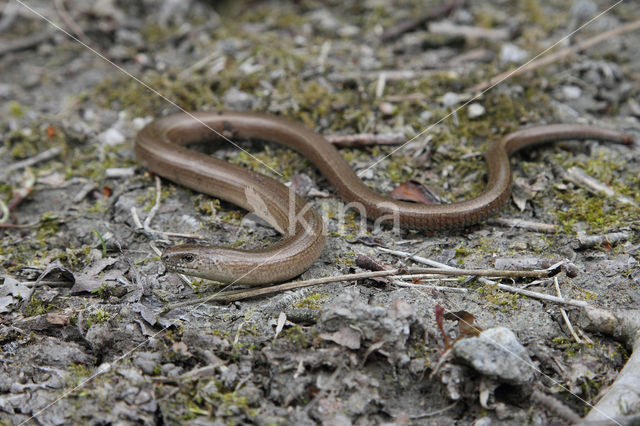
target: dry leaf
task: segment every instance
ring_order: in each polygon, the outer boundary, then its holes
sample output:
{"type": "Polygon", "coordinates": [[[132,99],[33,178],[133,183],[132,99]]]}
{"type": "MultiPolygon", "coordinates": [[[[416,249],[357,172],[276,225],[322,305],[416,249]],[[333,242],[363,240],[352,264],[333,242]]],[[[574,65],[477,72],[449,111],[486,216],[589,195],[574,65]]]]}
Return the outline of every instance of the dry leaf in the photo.
{"type": "Polygon", "coordinates": [[[274,341],[278,336],[282,330],[286,322],[287,318],[286,314],[284,312],[280,312],[277,322],[277,324],[275,332],[274,341]]]}
{"type": "Polygon", "coordinates": [[[360,349],[360,332],[352,328],[347,326],[342,328],[334,333],[324,333],[319,336],[323,339],[332,341],[340,345],[348,348],[354,350],[360,349]]]}
{"type": "Polygon", "coordinates": [[[391,192],[390,197],[397,200],[414,202],[424,204],[434,204],[438,198],[433,191],[420,182],[413,180],[409,180],[399,185],[391,192]]]}

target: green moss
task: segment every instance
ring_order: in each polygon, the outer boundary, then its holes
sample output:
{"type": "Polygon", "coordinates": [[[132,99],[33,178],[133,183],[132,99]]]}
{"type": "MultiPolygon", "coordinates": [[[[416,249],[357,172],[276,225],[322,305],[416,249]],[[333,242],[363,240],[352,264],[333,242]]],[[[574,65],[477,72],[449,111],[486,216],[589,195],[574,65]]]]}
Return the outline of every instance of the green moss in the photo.
{"type": "Polygon", "coordinates": [[[521,9],[524,14],[528,18],[527,23],[540,25],[544,23],[546,20],[545,14],[542,11],[540,3],[538,0],[520,0],[521,5],[521,9]]]}
{"type": "Polygon", "coordinates": [[[495,309],[500,309],[501,312],[507,313],[511,309],[517,309],[519,296],[515,294],[502,291],[495,285],[484,284],[478,291],[491,305],[495,309]]]}
{"type": "Polygon", "coordinates": [[[54,304],[42,301],[42,300],[34,296],[25,307],[25,314],[28,316],[33,316],[42,315],[47,313],[57,308],[54,304]]]}
{"type": "Polygon", "coordinates": [[[619,202],[615,197],[609,199],[601,194],[594,195],[581,188],[565,191],[555,190],[556,197],[564,202],[564,208],[556,210],[556,215],[567,233],[573,233],[575,224],[579,222],[586,224],[588,233],[605,233],[624,226],[637,226],[637,217],[640,217],[640,194],[637,189],[640,185],[640,176],[631,176],[625,172],[627,167],[624,161],[617,162],[604,154],[581,162],[574,158],[567,159],[563,154],[556,154],[554,157],[556,161],[560,162],[563,168],[578,167],[582,168],[587,174],[608,185],[617,192],[626,196],[634,201],[636,205],[619,202]]]}
{"type": "Polygon", "coordinates": [[[20,103],[14,100],[13,100],[9,102],[9,112],[11,116],[15,118],[19,118],[23,117],[25,113],[24,108],[20,103]]]}
{"type": "Polygon", "coordinates": [[[596,232],[603,233],[609,232],[619,227],[633,225],[640,216],[640,209],[634,206],[627,204],[620,204],[613,200],[608,200],[600,195],[592,195],[581,189],[570,192],[564,192],[556,191],[557,197],[566,202],[566,211],[556,210],[556,216],[563,226],[566,233],[574,233],[573,227],[576,223],[581,222],[587,225],[588,231],[592,233],[596,232]]]}
{"type": "Polygon", "coordinates": [[[210,217],[215,215],[217,211],[219,211],[221,207],[220,200],[216,198],[212,198],[203,194],[198,194],[191,198],[195,209],[200,213],[206,216],[210,217]]]}
{"type": "Polygon", "coordinates": [[[290,343],[299,348],[307,348],[311,346],[311,338],[305,333],[303,329],[300,325],[297,324],[285,330],[281,333],[281,337],[287,339],[290,343]]]}
{"type": "Polygon", "coordinates": [[[295,303],[295,307],[300,308],[306,308],[314,310],[320,310],[325,302],[329,298],[329,294],[325,293],[316,292],[306,297],[295,303]]]}
{"type": "Polygon", "coordinates": [[[86,321],[86,328],[90,327],[94,324],[100,324],[106,322],[113,317],[112,316],[112,315],[102,309],[97,309],[96,311],[89,315],[89,316],[86,321]]]}
{"type": "Polygon", "coordinates": [[[80,248],[67,248],[62,252],[56,255],[54,259],[60,260],[61,263],[71,269],[77,269],[90,263],[90,259],[89,257],[91,250],[91,246],[87,246],[80,248]]]}
{"type": "Polygon", "coordinates": [[[38,224],[37,231],[37,238],[40,240],[45,240],[55,235],[59,230],[60,224],[58,215],[52,212],[46,212],[41,215],[40,220],[38,224]]]}

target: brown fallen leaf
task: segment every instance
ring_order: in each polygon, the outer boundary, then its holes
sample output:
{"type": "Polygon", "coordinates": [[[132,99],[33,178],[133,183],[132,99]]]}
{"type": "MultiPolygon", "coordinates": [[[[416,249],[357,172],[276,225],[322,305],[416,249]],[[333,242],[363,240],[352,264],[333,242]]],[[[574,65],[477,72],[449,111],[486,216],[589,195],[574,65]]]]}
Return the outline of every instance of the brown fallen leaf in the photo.
{"type": "Polygon", "coordinates": [[[451,312],[447,312],[444,316],[445,319],[458,321],[458,327],[460,332],[460,336],[472,335],[473,336],[478,336],[482,330],[482,329],[474,324],[475,319],[474,315],[466,311],[462,310],[462,311],[451,312]]]}
{"type": "Polygon", "coordinates": [[[364,255],[358,255],[355,262],[357,266],[361,268],[366,270],[375,271],[388,270],[392,268],[368,256],[364,255]]]}
{"type": "Polygon", "coordinates": [[[413,180],[409,180],[397,186],[391,193],[390,197],[397,200],[413,202],[425,204],[434,204],[438,198],[434,191],[430,189],[420,182],[413,180]]]}

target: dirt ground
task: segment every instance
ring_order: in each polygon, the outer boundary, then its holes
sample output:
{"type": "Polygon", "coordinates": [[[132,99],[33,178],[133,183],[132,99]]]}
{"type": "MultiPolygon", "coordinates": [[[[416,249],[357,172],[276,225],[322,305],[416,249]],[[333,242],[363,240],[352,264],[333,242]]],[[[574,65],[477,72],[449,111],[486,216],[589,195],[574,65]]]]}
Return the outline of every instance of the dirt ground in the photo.
{"type": "MultiPolygon", "coordinates": [[[[299,280],[365,271],[357,256],[367,256],[389,267],[424,266],[384,249],[408,253],[450,266],[471,269],[542,269],[563,261],[557,285],[571,305],[519,295],[495,283],[557,297],[553,278],[508,278],[376,279],[337,282],[228,303],[172,304],[203,300],[221,285],[166,272],[155,250],[188,240],[256,248],[279,241],[277,231],[248,219],[240,208],[162,180],[158,208],[156,182],[135,160],[132,147],[136,132],[152,119],[181,110],[253,110],[290,117],[324,135],[395,134],[413,142],[387,158],[394,148],[380,145],[340,150],[358,172],[385,158],[362,176],[367,184],[384,194],[409,178],[422,182],[446,203],[468,199],[481,192],[487,170],[481,154],[492,141],[526,126],[554,123],[591,124],[622,131],[640,141],[640,31],[623,33],[522,75],[512,76],[474,99],[476,85],[528,61],[557,42],[561,50],[640,18],[640,3],[625,0],[588,24],[589,20],[615,3],[598,0],[445,2],[427,1],[225,1],[11,0],[0,5],[0,200],[5,208],[0,214],[0,298],[1,320],[0,421],[4,424],[461,424],[567,424],[589,412],[629,358],[631,348],[609,336],[587,330],[579,320],[580,302],[614,312],[637,308],[640,301],[640,147],[597,142],[564,142],[519,153],[513,157],[514,189],[510,203],[489,221],[453,233],[361,228],[355,211],[338,222],[343,201],[308,160],[280,146],[246,140],[243,152],[221,142],[214,155],[295,185],[328,219],[329,238],[323,254],[299,280]],[[510,349],[501,351],[472,335],[450,313],[463,317],[510,349]],[[535,394],[553,397],[569,414],[540,401],[535,394]],[[146,229],[141,225],[153,209],[155,214],[146,229]],[[563,309],[575,330],[568,329],[563,309]],[[74,35],[74,41],[53,24],[74,35]]],[[[623,414],[640,413],[640,407],[630,405],[623,414]]]]}

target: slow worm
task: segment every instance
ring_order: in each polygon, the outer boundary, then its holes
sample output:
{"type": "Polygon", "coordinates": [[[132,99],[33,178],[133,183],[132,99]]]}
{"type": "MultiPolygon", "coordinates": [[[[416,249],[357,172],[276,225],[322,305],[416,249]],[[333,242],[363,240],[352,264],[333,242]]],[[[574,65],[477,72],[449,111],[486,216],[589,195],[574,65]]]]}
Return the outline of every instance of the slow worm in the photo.
{"type": "Polygon", "coordinates": [[[169,270],[219,281],[253,285],[283,281],[301,274],[321,255],[325,241],[325,227],[320,215],[302,199],[282,184],[268,177],[189,149],[185,145],[217,139],[211,128],[228,137],[266,140],[286,145],[310,159],[329,181],[344,200],[362,206],[368,218],[398,219],[401,226],[434,230],[463,227],[481,221],[496,212],[510,196],[512,182],[509,155],[523,148],[560,140],[580,140],[591,139],[631,144],[632,138],[619,132],[588,126],[560,124],[529,128],[515,132],[492,144],[485,153],[488,173],[488,179],[484,192],[472,199],[451,204],[427,205],[398,201],[378,194],[365,185],[335,148],[321,136],[299,123],[271,115],[243,112],[201,112],[193,114],[197,119],[185,114],[175,114],[151,122],[138,133],[135,144],[136,158],[149,170],[170,180],[200,192],[223,199],[255,213],[283,234],[283,240],[269,247],[255,250],[245,250],[219,246],[181,245],[167,248],[161,258],[169,270]]]}

